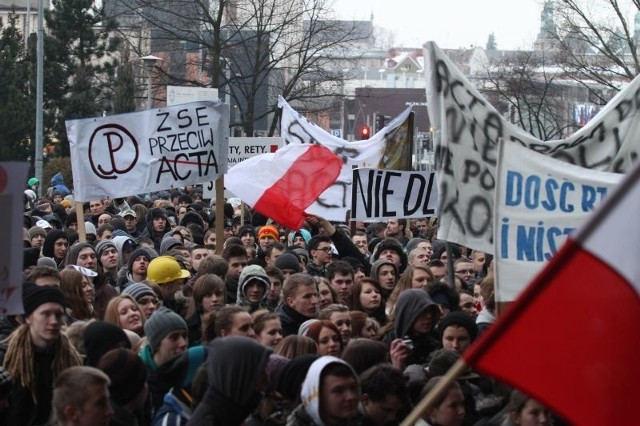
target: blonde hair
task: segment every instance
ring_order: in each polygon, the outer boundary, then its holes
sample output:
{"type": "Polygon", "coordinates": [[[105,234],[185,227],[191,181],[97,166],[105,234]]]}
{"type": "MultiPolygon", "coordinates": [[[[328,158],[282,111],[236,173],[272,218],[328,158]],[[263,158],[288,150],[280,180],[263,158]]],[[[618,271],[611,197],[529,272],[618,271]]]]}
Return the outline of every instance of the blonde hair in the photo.
{"type": "Polygon", "coordinates": [[[122,301],[127,300],[131,301],[137,308],[140,315],[143,326],[146,321],[146,318],[141,308],[134,298],[126,294],[122,294],[117,296],[110,300],[106,308],[104,317],[104,321],[114,324],[121,328],[123,328],[120,322],[120,316],[118,312],[118,306],[122,301]]]}
{"type": "MultiPolygon", "coordinates": [[[[34,369],[34,346],[31,339],[29,324],[21,324],[8,338],[8,348],[4,358],[3,365],[11,375],[15,384],[31,391],[31,395],[34,403],[38,403],[36,396],[36,377],[34,369]]],[[[70,367],[82,365],[81,358],[66,336],[62,332],[59,338],[53,346],[54,358],[51,368],[53,372],[54,381],[59,375],[63,371],[70,367]]]]}

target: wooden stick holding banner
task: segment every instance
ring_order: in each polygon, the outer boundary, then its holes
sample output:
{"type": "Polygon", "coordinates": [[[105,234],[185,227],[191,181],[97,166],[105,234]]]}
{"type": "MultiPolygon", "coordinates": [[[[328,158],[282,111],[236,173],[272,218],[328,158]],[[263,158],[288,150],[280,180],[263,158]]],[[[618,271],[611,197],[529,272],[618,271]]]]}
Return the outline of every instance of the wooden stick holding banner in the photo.
{"type": "Polygon", "coordinates": [[[84,216],[83,203],[76,201],[75,206],[77,221],[77,225],[79,237],[79,241],[82,243],[86,242],[86,230],[84,216]]]}
{"type": "Polygon", "coordinates": [[[401,426],[410,426],[415,424],[421,417],[425,413],[432,407],[434,403],[447,388],[460,376],[466,371],[467,367],[466,363],[461,359],[459,359],[442,378],[440,382],[416,405],[409,415],[405,418],[401,424],[401,426]]]}
{"type": "Polygon", "coordinates": [[[216,212],[215,211],[216,218],[215,223],[216,245],[216,249],[215,251],[217,255],[221,255],[223,247],[224,239],[224,175],[222,174],[215,180],[216,212]]]}

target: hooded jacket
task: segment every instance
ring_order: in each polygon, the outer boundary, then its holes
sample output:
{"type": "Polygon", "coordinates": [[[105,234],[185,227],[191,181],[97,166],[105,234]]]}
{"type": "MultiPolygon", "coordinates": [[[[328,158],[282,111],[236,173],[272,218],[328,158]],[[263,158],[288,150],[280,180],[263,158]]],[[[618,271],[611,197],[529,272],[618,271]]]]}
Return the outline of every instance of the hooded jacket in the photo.
{"type": "Polygon", "coordinates": [[[209,346],[209,353],[207,365],[207,390],[201,402],[196,409],[187,425],[222,425],[231,426],[240,425],[258,405],[261,395],[255,389],[258,381],[265,370],[271,350],[261,345],[254,340],[247,337],[232,336],[215,339],[209,346]]]}
{"type": "MultiPolygon", "coordinates": [[[[309,425],[326,426],[320,415],[320,389],[322,373],[327,366],[337,363],[342,364],[349,367],[352,372],[354,378],[358,378],[357,374],[348,363],[338,358],[331,356],[323,356],[314,361],[308,371],[300,393],[302,404],[295,409],[287,421],[287,425],[298,426],[309,425]]],[[[358,413],[358,417],[350,420],[344,424],[353,425],[358,425],[362,424],[362,417],[358,413]]]]}
{"type": "Polygon", "coordinates": [[[68,240],[67,234],[61,230],[51,230],[46,236],[43,244],[42,251],[43,256],[52,258],[56,263],[58,270],[62,270],[64,267],[64,258],[60,259],[54,257],[54,245],[56,241],[60,238],[64,238],[68,240]]]}
{"type": "Polygon", "coordinates": [[[266,299],[267,299],[270,287],[270,280],[264,269],[260,266],[256,265],[248,265],[243,270],[238,281],[236,304],[243,307],[247,307],[251,313],[259,309],[267,309],[266,299]],[[247,298],[246,292],[248,284],[258,282],[264,291],[260,300],[257,304],[252,304],[247,298]]]}
{"type": "Polygon", "coordinates": [[[407,255],[404,251],[402,245],[396,240],[392,238],[386,238],[378,243],[376,246],[371,259],[375,262],[379,259],[382,252],[388,249],[395,251],[399,255],[401,262],[398,272],[398,276],[403,273],[406,268],[408,261],[407,255]]]}
{"type": "Polygon", "coordinates": [[[170,232],[169,226],[167,218],[167,212],[162,208],[153,208],[148,211],[147,217],[147,225],[145,229],[142,233],[141,238],[147,237],[151,239],[154,243],[154,247],[156,251],[160,251],[160,246],[163,236],[169,232],[170,232]],[[167,224],[163,232],[158,232],[154,231],[153,226],[153,219],[158,217],[162,217],[167,220],[167,224]]]}
{"type": "MultiPolygon", "coordinates": [[[[95,248],[91,244],[87,243],[79,243],[71,246],[68,251],[66,265],[76,265],[77,263],[78,256],[81,250],[88,247],[93,249],[95,253],[95,248]]],[[[96,261],[96,269],[97,267],[97,259],[96,261]]]]}
{"type": "Polygon", "coordinates": [[[423,289],[409,289],[400,293],[396,306],[393,333],[384,339],[390,341],[397,337],[400,338],[409,337],[412,341],[414,347],[407,361],[407,365],[416,363],[420,364],[424,364],[428,361],[430,353],[435,350],[440,348],[441,344],[435,337],[434,329],[439,317],[439,308],[437,304],[433,302],[427,292],[423,289]],[[417,335],[411,331],[412,326],[420,315],[426,311],[431,311],[432,315],[432,328],[431,332],[424,334],[417,335]]]}

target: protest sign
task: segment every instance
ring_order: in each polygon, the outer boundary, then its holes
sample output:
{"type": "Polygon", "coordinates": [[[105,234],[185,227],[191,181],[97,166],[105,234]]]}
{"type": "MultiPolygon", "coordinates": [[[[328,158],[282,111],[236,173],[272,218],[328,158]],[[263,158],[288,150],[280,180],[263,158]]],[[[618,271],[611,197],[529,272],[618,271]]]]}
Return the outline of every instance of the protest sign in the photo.
{"type": "Polygon", "coordinates": [[[435,133],[435,162],[439,185],[439,221],[438,238],[447,240],[490,253],[494,251],[493,233],[494,195],[496,182],[497,142],[500,138],[518,143],[532,150],[571,164],[586,168],[618,173],[626,172],[640,152],[640,78],[636,78],[602,109],[588,124],[565,140],[541,141],[503,118],[434,43],[430,41],[425,48],[428,111],[435,133]]]}
{"type": "Polygon", "coordinates": [[[281,132],[285,145],[294,143],[305,144],[319,144],[325,146],[342,159],[343,165],[340,175],[334,184],[321,194],[317,201],[306,210],[310,213],[318,215],[330,220],[344,221],[351,202],[352,167],[371,167],[395,169],[404,169],[410,164],[411,144],[413,130],[409,122],[411,106],[390,121],[388,125],[367,140],[348,142],[329,133],[309,121],[290,107],[284,99],[280,97],[278,105],[282,109],[281,132]]]}
{"type": "Polygon", "coordinates": [[[393,218],[410,218],[434,216],[437,202],[437,188],[434,172],[418,171],[409,171],[363,168],[357,168],[352,170],[353,176],[351,213],[353,220],[385,220],[393,218]]]}
{"type": "Polygon", "coordinates": [[[28,164],[15,162],[1,162],[0,167],[0,210],[0,233],[3,237],[3,242],[0,246],[0,315],[17,315],[23,313],[22,299],[23,263],[24,252],[21,248],[23,236],[24,186],[27,180],[28,164]]]}
{"type": "Polygon", "coordinates": [[[514,142],[504,141],[499,143],[494,226],[495,232],[495,253],[494,262],[496,282],[496,302],[507,302],[515,300],[517,296],[562,246],[569,235],[585,221],[596,206],[600,204],[606,195],[621,179],[623,175],[587,169],[566,163],[532,151],[514,142]]]}
{"type": "Polygon", "coordinates": [[[71,151],[75,200],[87,201],[108,196],[113,198],[200,183],[215,179],[227,170],[229,107],[225,104],[203,101],[163,108],[98,118],[71,120],[66,122],[71,151]]]}

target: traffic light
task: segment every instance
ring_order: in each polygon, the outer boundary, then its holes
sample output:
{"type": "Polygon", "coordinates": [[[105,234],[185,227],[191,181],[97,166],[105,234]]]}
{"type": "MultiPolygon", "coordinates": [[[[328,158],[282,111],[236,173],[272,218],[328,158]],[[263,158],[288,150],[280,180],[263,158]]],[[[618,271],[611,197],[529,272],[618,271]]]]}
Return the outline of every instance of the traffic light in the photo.
{"type": "Polygon", "coordinates": [[[369,139],[370,135],[370,127],[367,125],[362,125],[360,128],[360,140],[364,140],[369,139]]]}
{"type": "Polygon", "coordinates": [[[379,114],[376,118],[376,131],[380,131],[381,130],[385,127],[386,121],[386,116],[382,114],[379,114]]]}

